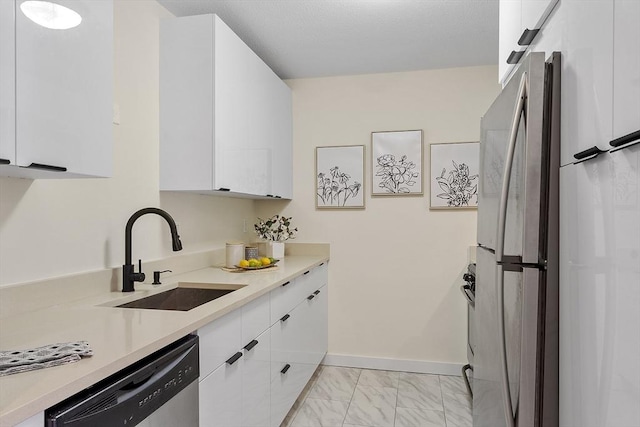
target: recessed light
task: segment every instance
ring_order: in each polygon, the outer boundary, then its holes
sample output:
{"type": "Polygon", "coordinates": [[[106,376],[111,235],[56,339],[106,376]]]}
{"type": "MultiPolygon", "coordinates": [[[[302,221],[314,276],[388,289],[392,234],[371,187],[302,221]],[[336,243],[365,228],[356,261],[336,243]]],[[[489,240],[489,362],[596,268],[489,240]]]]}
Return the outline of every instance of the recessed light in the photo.
{"type": "Polygon", "coordinates": [[[82,18],[76,11],[61,5],[47,1],[41,1],[29,0],[21,3],[20,8],[25,16],[37,24],[50,29],[69,29],[77,26],[81,23],[82,18]]]}

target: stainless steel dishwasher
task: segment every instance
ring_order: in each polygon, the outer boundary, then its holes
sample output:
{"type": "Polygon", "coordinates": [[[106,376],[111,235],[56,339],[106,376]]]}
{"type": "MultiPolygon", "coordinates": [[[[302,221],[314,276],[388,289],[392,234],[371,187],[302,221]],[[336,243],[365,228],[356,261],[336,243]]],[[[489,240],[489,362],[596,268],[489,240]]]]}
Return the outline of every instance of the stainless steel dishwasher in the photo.
{"type": "Polygon", "coordinates": [[[101,427],[125,426],[174,427],[198,427],[198,398],[199,355],[198,336],[189,335],[58,404],[45,412],[46,427],[59,427],[63,426],[78,427],[84,426],[101,427]]]}

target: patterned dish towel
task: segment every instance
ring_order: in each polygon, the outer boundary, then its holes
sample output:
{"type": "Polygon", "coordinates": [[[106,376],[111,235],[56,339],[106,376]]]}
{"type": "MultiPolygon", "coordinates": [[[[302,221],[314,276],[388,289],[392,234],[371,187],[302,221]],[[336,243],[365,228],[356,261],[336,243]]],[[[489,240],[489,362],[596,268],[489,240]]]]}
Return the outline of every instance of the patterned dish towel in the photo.
{"type": "Polygon", "coordinates": [[[60,343],[43,346],[33,349],[13,351],[0,351],[0,376],[8,375],[33,370],[46,368],[71,363],[78,361],[83,357],[88,357],[94,355],[87,341],[78,341],[76,342],[60,343]]]}

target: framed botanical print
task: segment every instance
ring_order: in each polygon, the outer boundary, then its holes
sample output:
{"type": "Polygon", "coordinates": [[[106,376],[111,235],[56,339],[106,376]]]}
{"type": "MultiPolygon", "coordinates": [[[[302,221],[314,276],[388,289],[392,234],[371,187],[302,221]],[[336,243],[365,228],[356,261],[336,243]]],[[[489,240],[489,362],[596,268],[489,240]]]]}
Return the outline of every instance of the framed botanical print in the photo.
{"type": "Polygon", "coordinates": [[[472,209],[477,208],[478,200],[479,164],[479,142],[465,142],[461,143],[430,144],[430,209],[472,209]]]}
{"type": "Polygon", "coordinates": [[[411,131],[372,132],[372,196],[380,196],[423,195],[422,185],[423,177],[423,130],[413,130],[411,131]]]}
{"type": "Polygon", "coordinates": [[[316,209],[322,209],[364,209],[364,193],[363,189],[364,173],[364,145],[355,145],[353,146],[338,146],[316,147],[316,165],[315,169],[316,179],[316,209]]]}

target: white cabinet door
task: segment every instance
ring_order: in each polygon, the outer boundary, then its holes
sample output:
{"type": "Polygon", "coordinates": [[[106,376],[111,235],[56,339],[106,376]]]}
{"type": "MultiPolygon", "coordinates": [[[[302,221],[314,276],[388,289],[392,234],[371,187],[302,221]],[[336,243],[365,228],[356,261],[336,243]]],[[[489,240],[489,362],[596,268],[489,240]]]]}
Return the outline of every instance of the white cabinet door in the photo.
{"type": "Polygon", "coordinates": [[[584,2],[562,2],[564,21],[562,55],[562,91],[561,164],[565,165],[575,161],[572,155],[597,145],[602,150],[608,150],[612,134],[613,70],[613,0],[595,0],[584,2]]]}
{"type": "Polygon", "coordinates": [[[610,229],[611,219],[611,165],[607,156],[600,157],[575,165],[568,165],[561,168],[560,223],[561,236],[560,247],[560,306],[559,371],[560,427],[577,426],[593,427],[607,425],[603,418],[603,384],[600,379],[604,366],[599,359],[604,349],[608,352],[611,347],[605,338],[604,327],[611,317],[611,293],[616,291],[610,264],[612,245],[610,229]]]}
{"type": "Polygon", "coordinates": [[[517,42],[521,33],[521,0],[500,0],[499,7],[499,82],[503,83],[515,66],[507,63],[507,60],[512,51],[524,51],[524,47],[518,47],[517,42]]]}
{"type": "Polygon", "coordinates": [[[271,87],[272,94],[269,96],[273,100],[270,110],[274,117],[270,126],[270,140],[273,141],[273,146],[271,162],[272,166],[272,195],[279,198],[290,199],[293,197],[293,188],[292,127],[292,96],[290,88],[283,82],[277,80],[271,87]]]}
{"type": "Polygon", "coordinates": [[[200,381],[199,386],[199,413],[200,425],[205,426],[213,426],[240,427],[242,422],[242,364],[239,360],[232,364],[224,363],[215,370],[208,376],[200,381]]]}
{"type": "Polygon", "coordinates": [[[512,52],[523,52],[528,49],[528,44],[521,45],[518,43],[526,30],[540,30],[551,12],[557,4],[559,0],[500,0],[499,9],[499,82],[505,84],[516,65],[507,64],[507,60],[512,52]]]}
{"type": "Polygon", "coordinates": [[[28,166],[36,164],[65,168],[69,173],[93,176],[110,176],[112,172],[113,42],[113,5],[111,0],[59,0],[55,2],[76,11],[83,19],[78,26],[66,30],[48,29],[33,22],[20,10],[21,0],[16,0],[16,105],[17,165],[28,166]]]}
{"type": "Polygon", "coordinates": [[[600,373],[601,395],[605,404],[601,404],[604,421],[603,425],[614,426],[640,425],[640,372],[629,367],[635,365],[640,358],[640,273],[640,144],[610,154],[613,174],[612,195],[612,211],[610,232],[613,250],[610,254],[613,282],[613,287],[605,292],[606,310],[602,327],[604,347],[598,349],[602,355],[600,373]]]}
{"type": "Polygon", "coordinates": [[[528,29],[531,30],[536,29],[540,29],[551,11],[560,0],[522,0],[521,31],[528,29]]]}
{"type": "Polygon", "coordinates": [[[292,140],[291,91],[281,79],[216,15],[202,15],[168,20],[161,24],[160,87],[161,95],[161,129],[160,134],[161,190],[210,192],[219,190],[261,197],[274,196],[291,198],[292,140]]]}
{"type": "Polygon", "coordinates": [[[200,339],[200,378],[204,378],[240,349],[243,344],[241,344],[242,322],[242,310],[235,310],[231,312],[199,329],[197,333],[200,339]]]}
{"type": "Polygon", "coordinates": [[[613,139],[619,138],[636,131],[640,130],[640,24],[640,0],[615,0],[613,68],[613,139]]]}
{"type": "Polygon", "coordinates": [[[262,334],[255,338],[256,343],[244,348],[244,356],[242,360],[242,427],[265,427],[270,425],[270,415],[271,401],[270,397],[271,383],[271,368],[270,351],[271,347],[270,336],[270,330],[266,330],[262,334]]]}
{"type": "Polygon", "coordinates": [[[15,3],[12,1],[4,0],[0,2],[0,164],[15,164],[15,14],[15,3]]]}
{"type": "Polygon", "coordinates": [[[561,199],[560,376],[560,426],[620,426],[640,425],[640,374],[631,368],[640,358],[640,337],[638,333],[640,294],[640,264],[638,256],[640,252],[640,146],[636,145],[577,165],[569,165],[561,168],[561,199]]]}

